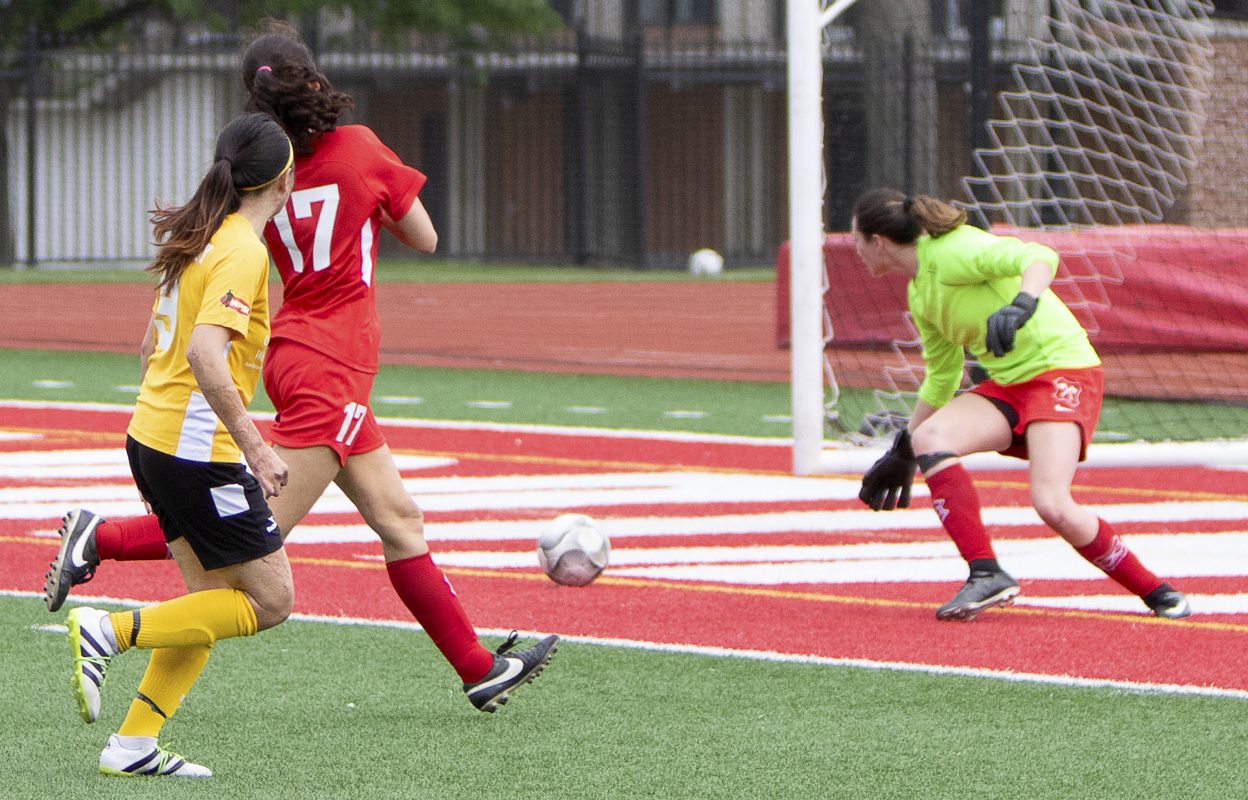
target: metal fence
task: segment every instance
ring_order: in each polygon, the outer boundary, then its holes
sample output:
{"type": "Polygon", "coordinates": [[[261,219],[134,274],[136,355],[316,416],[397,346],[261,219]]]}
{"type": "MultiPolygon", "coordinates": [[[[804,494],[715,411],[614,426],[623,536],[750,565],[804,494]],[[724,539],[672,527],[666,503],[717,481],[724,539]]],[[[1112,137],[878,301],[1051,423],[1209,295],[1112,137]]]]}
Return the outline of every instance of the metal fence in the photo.
{"type": "MultiPolygon", "coordinates": [[[[323,43],[316,56],[330,78],[358,101],[352,120],[370,125],[402,158],[430,175],[422,197],[440,233],[440,252],[451,257],[568,263],[606,262],[654,267],[682,266],[690,251],[707,246],[723,252],[729,265],[773,263],[778,245],[787,238],[785,52],[772,24],[762,38],[728,41],[717,26],[642,26],[612,38],[571,30],[497,51],[459,50],[442,38],[414,38],[401,50],[358,37],[323,43]]],[[[236,36],[197,40],[169,36],[37,44],[22,52],[0,54],[11,69],[0,75],[0,176],[9,190],[0,199],[0,260],[26,264],[143,263],[152,255],[147,214],[155,202],[184,202],[205,170],[216,132],[243,107],[236,36]]],[[[970,165],[968,42],[936,39],[898,41],[895,51],[877,53],[876,62],[905,66],[886,75],[873,75],[851,29],[844,29],[825,54],[826,216],[830,230],[847,226],[849,203],[868,183],[891,182],[922,191],[951,194],[970,165]]],[[[1008,62],[1008,45],[998,42],[997,63],[1008,62]]]]}

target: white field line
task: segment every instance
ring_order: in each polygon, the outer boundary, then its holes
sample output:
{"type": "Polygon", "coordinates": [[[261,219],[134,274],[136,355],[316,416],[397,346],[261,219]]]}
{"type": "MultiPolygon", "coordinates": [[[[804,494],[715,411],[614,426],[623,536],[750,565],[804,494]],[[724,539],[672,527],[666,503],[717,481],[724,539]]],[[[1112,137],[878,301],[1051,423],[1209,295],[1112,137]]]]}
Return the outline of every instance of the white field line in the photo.
{"type": "MultiPolygon", "coordinates": [[[[899,583],[965,580],[966,566],[950,541],[929,542],[802,545],[691,546],[650,548],[614,548],[610,555],[610,571],[614,576],[658,578],[673,580],[708,580],[745,585],[764,585],[784,583],[899,583]]],[[[1212,533],[1133,534],[1122,538],[1143,561],[1163,565],[1165,574],[1173,577],[1248,576],[1248,531],[1212,533]]],[[[993,543],[999,558],[1016,578],[1043,580],[1101,580],[1105,576],[1056,536],[1045,538],[999,539],[993,543]]],[[[527,569],[536,564],[532,551],[493,551],[437,549],[437,561],[444,566],[485,569],[527,569]]]]}
{"type": "MultiPolygon", "coordinates": [[[[429,420],[378,416],[378,421],[384,426],[433,430],[473,430],[510,433],[532,433],[556,436],[605,438],[624,438],[665,441],[718,443],[768,447],[791,447],[791,439],[785,438],[734,435],[624,429],[611,429],[576,426],[561,426],[515,423],[498,423],[464,420],[429,420]]],[[[124,405],[89,402],[0,400],[0,408],[55,409],[74,411],[114,412],[128,415],[133,413],[133,404],[124,405]]],[[[275,414],[269,412],[249,412],[254,419],[271,420],[275,414]]]]}
{"type": "MultiPolygon", "coordinates": [[[[405,479],[406,486],[429,511],[586,508],[638,504],[774,503],[799,500],[847,500],[857,495],[857,480],[674,471],[661,472],[405,479]]],[[[966,569],[948,541],[860,545],[630,548],[614,551],[610,575],[692,581],[723,581],[744,585],[935,581],[960,581],[966,569]]],[[[84,504],[110,517],[142,513],[121,449],[94,449],[0,453],[0,477],[121,478],[121,482],[87,487],[13,487],[0,489],[0,518],[56,520],[68,508],[84,504]]],[[[604,517],[599,520],[612,537],[739,534],[758,537],[787,532],[939,531],[929,509],[910,509],[883,514],[862,510],[754,513],[692,517],[604,517]]],[[[1134,535],[1125,538],[1146,561],[1162,563],[1167,577],[1248,575],[1248,532],[1230,531],[1221,533],[1134,535]]],[[[1028,579],[1098,580],[1102,577],[1056,538],[1043,540],[999,540],[998,549],[1016,577],[1028,579]]],[[[1226,502],[1094,505],[1099,515],[1113,522],[1220,520],[1238,522],[1248,517],[1242,504],[1226,502]]],[[[430,524],[429,539],[444,545],[460,541],[533,541],[547,523],[540,519],[430,524]]],[[[289,543],[375,542],[375,534],[364,525],[316,525],[317,515],[355,510],[333,486],[289,543]]],[[[534,569],[531,553],[439,550],[439,562],[449,567],[534,569]]],[[[1078,597],[1023,597],[1020,605],[1126,611],[1139,603],[1134,597],[1089,595],[1078,597]]],[[[1192,602],[1199,613],[1244,613],[1248,596],[1228,594],[1195,597],[1192,602]]],[[[985,508],[985,521],[994,526],[1041,525],[1029,507],[985,508]]],[[[411,471],[454,464],[452,459],[399,456],[401,468],[411,471]]]]}
{"type": "MultiPolygon", "coordinates": [[[[449,421],[378,417],[379,422],[386,426],[435,430],[473,430],[515,433],[535,433],[555,436],[640,439],[655,441],[703,442],[786,448],[792,447],[792,437],[764,437],[659,431],[467,421],[449,421]]],[[[1248,443],[1244,440],[1218,440],[1205,442],[1146,442],[1100,443],[1089,449],[1087,466],[1128,466],[1162,462],[1190,466],[1248,466],[1248,443]]],[[[132,405],[97,403],[0,400],[0,407],[104,411],[128,414],[133,412],[132,405]]],[[[884,442],[879,448],[834,443],[830,447],[846,472],[860,472],[883,453],[884,442]]],[[[972,468],[997,469],[1022,469],[1026,462],[993,454],[982,454],[968,460],[972,468]]],[[[252,413],[255,419],[272,419],[273,413],[252,413]]]]}
{"type": "MultiPolygon", "coordinates": [[[[805,664],[879,671],[904,672],[944,676],[969,677],[1013,683],[1038,684],[1075,689],[1105,689],[1141,694],[1212,697],[1248,701],[1248,691],[1213,687],[1083,678],[932,664],[834,658],[767,651],[711,647],[688,644],[673,644],[603,637],[563,636],[565,642],[627,649],[779,663],[805,664]]],[[[289,619],[322,624],[389,628],[417,632],[423,630],[415,622],[299,614],[295,613],[289,619]]],[[[75,601],[136,607],[145,604],[135,600],[97,596],[93,597],[75,595],[75,601]]],[[[42,593],[0,590],[0,596],[41,599],[42,593]]],[[[504,638],[511,631],[500,629],[478,629],[480,635],[504,638]]],[[[529,638],[541,637],[545,632],[519,631],[520,635],[529,638]]],[[[41,631],[63,633],[59,626],[38,626],[41,631]]]]}
{"type": "MultiPolygon", "coordinates": [[[[555,509],[667,504],[729,504],[851,500],[857,496],[858,481],[834,478],[701,472],[682,471],[432,478],[408,477],[403,484],[427,512],[447,512],[555,509]]],[[[143,513],[133,486],[120,472],[127,471],[121,451],[75,450],[0,454],[0,477],[86,479],[119,478],[123,480],[89,486],[8,487],[0,490],[0,519],[58,519],[67,508],[86,504],[103,516],[124,516],[143,513]]],[[[907,530],[935,529],[935,519],[928,508],[914,507],[885,513],[860,510],[782,512],[774,515],[743,514],[679,519],[625,518],[612,523],[608,534],[643,535],[651,533],[751,533],[768,531],[907,530]]],[[[1242,503],[1226,501],[1109,504],[1089,506],[1110,522],[1207,519],[1248,521],[1248,512],[1242,503]]],[[[454,523],[438,526],[437,537],[486,539],[537,536],[541,521],[509,523],[454,523]]],[[[985,522],[990,525],[1040,525],[1040,519],[1027,507],[991,507],[985,510],[985,522]]],[[[338,488],[332,486],[313,508],[312,514],[351,513],[355,509],[338,488]]],[[[334,536],[343,541],[372,538],[361,526],[322,527],[318,542],[334,536]]],[[[400,455],[401,468],[411,471],[448,465],[447,459],[400,455]]],[[[925,496],[925,486],[915,486],[915,499],[925,496]]]]}

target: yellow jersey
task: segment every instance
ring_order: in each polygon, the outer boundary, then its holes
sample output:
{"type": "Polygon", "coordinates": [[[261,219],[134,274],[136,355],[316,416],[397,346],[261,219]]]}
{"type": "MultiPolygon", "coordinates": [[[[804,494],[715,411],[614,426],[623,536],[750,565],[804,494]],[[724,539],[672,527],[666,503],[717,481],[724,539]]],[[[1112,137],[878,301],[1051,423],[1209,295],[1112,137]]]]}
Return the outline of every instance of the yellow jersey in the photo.
{"type": "Polygon", "coordinates": [[[228,215],[201,255],[187,267],[175,285],[160,292],[154,302],[155,348],[148,362],[128,434],[143,445],[176,457],[199,462],[242,462],[242,453],[201,392],[186,357],[191,332],[197,324],[219,325],[233,332],[226,354],[227,367],[244,406],[249,405],[259,379],[270,332],[268,301],[268,253],[248,221],[236,213],[228,215]]]}

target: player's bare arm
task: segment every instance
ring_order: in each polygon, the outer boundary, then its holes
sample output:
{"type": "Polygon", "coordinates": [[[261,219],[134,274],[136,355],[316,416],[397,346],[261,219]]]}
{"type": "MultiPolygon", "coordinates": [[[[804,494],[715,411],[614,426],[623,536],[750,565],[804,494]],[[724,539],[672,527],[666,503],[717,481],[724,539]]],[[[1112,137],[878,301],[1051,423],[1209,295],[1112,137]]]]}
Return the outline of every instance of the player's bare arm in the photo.
{"type": "Polygon", "coordinates": [[[913,432],[916,429],[937,410],[935,407],[923,400],[919,399],[916,403],[908,425],[909,429],[913,432]]]}
{"type": "Polygon", "coordinates": [[[246,411],[241,398],[231,378],[224,354],[233,332],[224,327],[210,324],[199,324],[192,330],[187,350],[187,359],[200,389],[213,411],[222,422],[242,451],[247,462],[268,497],[277,496],[288,480],[288,466],[266,443],[246,411]]]}
{"type": "Polygon", "coordinates": [[[428,214],[420,200],[416,199],[407,214],[398,221],[393,220],[382,210],[382,225],[394,235],[400,242],[422,253],[431,254],[436,250],[438,235],[428,214]]]}
{"type": "Polygon", "coordinates": [[[1053,279],[1053,271],[1046,262],[1037,261],[1029,265],[1023,272],[1020,290],[1038,299],[1049,287],[1053,279]]]}

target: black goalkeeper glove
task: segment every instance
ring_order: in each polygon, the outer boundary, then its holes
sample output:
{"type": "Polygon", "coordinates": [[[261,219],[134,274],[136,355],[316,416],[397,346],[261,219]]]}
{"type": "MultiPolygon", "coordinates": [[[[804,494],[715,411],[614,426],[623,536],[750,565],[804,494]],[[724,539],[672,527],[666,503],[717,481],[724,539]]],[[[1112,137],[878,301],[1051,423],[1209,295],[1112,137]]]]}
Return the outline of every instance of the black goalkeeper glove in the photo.
{"type": "Polygon", "coordinates": [[[1013,350],[1016,333],[1034,314],[1039,300],[1026,292],[1019,292],[1011,304],[1000,309],[988,318],[985,342],[987,349],[998,358],[1013,350]]]}
{"type": "Polygon", "coordinates": [[[913,480],[917,465],[908,429],[903,429],[897,434],[889,451],[874,463],[864,475],[859,496],[860,500],[876,511],[898,508],[908,508],[913,480]]]}

